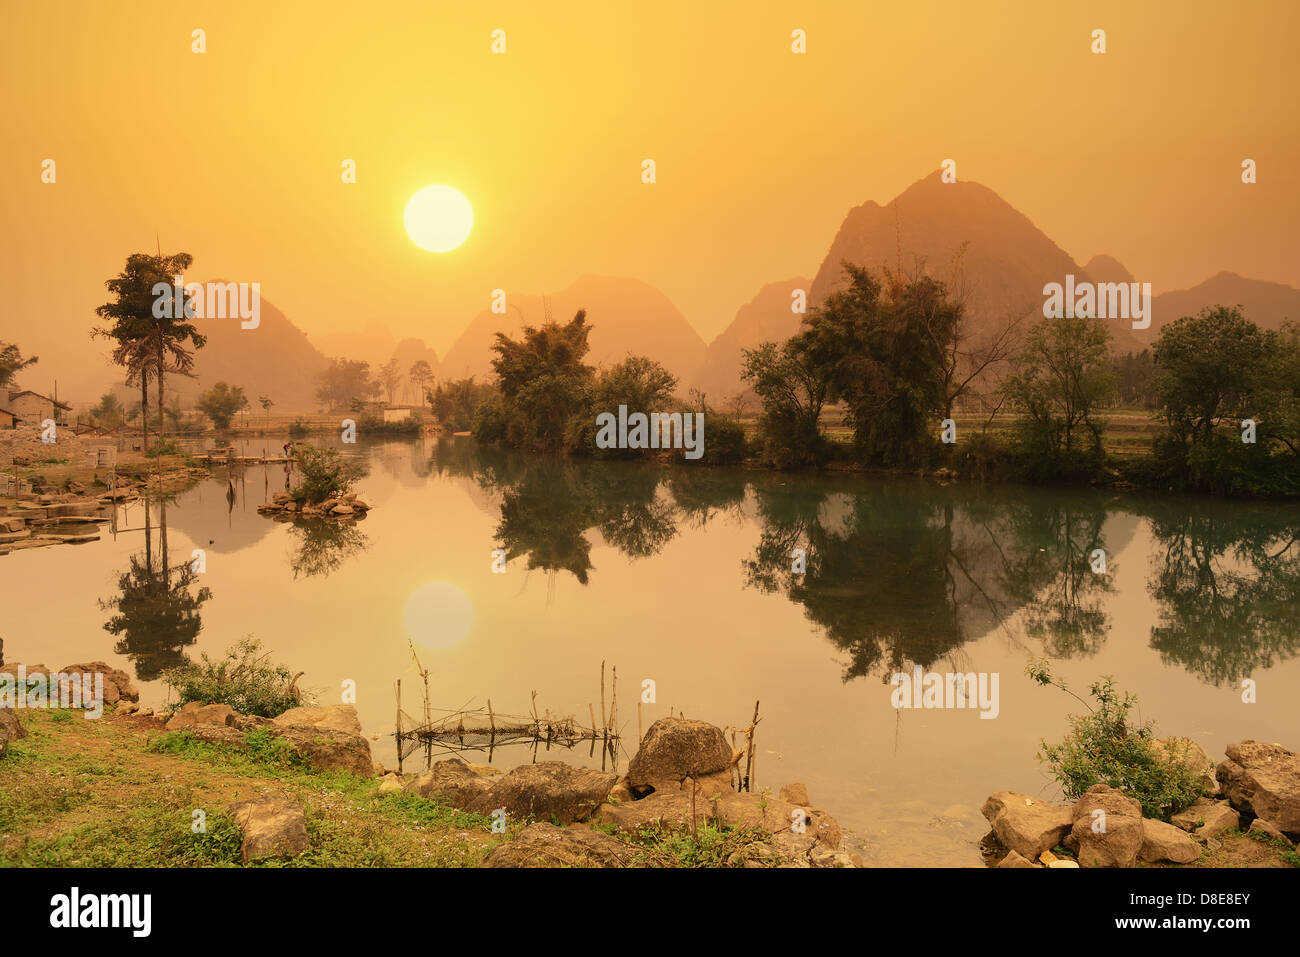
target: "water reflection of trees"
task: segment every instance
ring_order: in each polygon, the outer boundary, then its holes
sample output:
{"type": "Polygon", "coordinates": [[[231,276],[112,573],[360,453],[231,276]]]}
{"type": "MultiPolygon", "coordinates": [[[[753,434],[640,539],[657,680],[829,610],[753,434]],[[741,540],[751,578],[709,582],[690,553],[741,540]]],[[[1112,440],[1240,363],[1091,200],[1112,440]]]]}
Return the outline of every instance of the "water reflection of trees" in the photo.
{"type": "Polygon", "coordinates": [[[1087,555],[1102,544],[1100,530],[1106,515],[1098,503],[1044,507],[1039,502],[990,501],[986,490],[936,489],[903,483],[885,484],[833,493],[760,481],[756,487],[762,532],[754,554],[742,563],[748,585],[765,591],[782,593],[805,608],[806,613],[849,658],[845,678],[889,674],[918,664],[926,668],[1023,610],[1026,632],[1042,641],[1049,654],[1060,656],[1095,653],[1108,627],[1100,596],[1109,586],[1105,578],[1092,573],[1087,555]],[[805,549],[804,572],[794,570],[794,549],[805,549]]]}
{"type": "Polygon", "coordinates": [[[1269,505],[1253,506],[1206,502],[1151,508],[1149,517],[1157,543],[1157,561],[1150,578],[1149,591],[1159,603],[1160,624],[1152,629],[1151,643],[1166,662],[1179,664],[1214,685],[1235,684],[1257,670],[1295,656],[1300,649],[1300,519],[1293,510],[1269,505]]]}
{"type": "Polygon", "coordinates": [[[213,594],[207,586],[191,592],[196,576],[189,558],[175,564],[170,561],[166,511],[168,502],[166,498],[159,501],[158,548],[154,547],[151,505],[144,505],[144,547],[141,553],[130,556],[128,568],[118,575],[118,594],[99,602],[101,609],[116,611],[103,626],[106,631],[119,638],[113,651],[129,658],[133,663],[137,679],[144,681],[154,680],[165,670],[188,663],[184,649],[194,644],[202,628],[200,608],[213,594]]]}
{"type": "Polygon", "coordinates": [[[346,560],[369,547],[369,539],[354,522],[316,518],[312,519],[298,519],[292,522],[290,530],[291,550],[289,560],[295,579],[299,577],[327,576],[337,570],[346,560]]]}

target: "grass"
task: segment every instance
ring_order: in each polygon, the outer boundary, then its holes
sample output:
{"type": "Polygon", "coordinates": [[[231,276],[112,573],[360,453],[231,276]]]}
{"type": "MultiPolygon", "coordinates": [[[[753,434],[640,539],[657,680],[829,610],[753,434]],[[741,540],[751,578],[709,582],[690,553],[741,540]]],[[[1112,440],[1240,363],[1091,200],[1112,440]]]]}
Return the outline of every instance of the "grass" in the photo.
{"type": "Polygon", "coordinates": [[[29,736],[11,744],[2,765],[6,786],[0,790],[0,866],[149,867],[240,866],[240,832],[227,810],[232,803],[264,795],[287,796],[303,806],[310,843],[308,850],[292,860],[264,860],[251,866],[278,867],[471,867],[479,864],[493,845],[516,834],[523,823],[508,826],[504,835],[490,833],[491,820],[405,793],[379,796],[377,779],[312,770],[292,747],[259,729],[246,733],[247,750],[203,742],[184,732],[154,733],[129,720],[70,721],[58,711],[29,711],[22,717],[29,736]],[[203,811],[204,827],[195,832],[196,811],[203,811]]]}

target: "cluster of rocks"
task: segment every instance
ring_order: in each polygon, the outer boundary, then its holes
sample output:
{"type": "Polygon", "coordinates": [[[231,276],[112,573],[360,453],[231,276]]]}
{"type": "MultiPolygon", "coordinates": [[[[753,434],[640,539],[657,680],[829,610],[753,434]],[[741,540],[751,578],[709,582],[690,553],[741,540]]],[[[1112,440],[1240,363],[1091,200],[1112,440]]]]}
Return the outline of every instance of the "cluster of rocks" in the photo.
{"type": "Polygon", "coordinates": [[[288,518],[309,517],[350,520],[364,517],[371,507],[354,493],[328,498],[319,503],[296,502],[286,493],[281,492],[274,495],[272,501],[257,506],[258,513],[282,516],[288,518]]]}
{"type": "Polygon", "coordinates": [[[1017,792],[999,791],[989,797],[981,809],[992,828],[985,845],[997,849],[998,867],[1134,867],[1140,862],[1185,864],[1197,861],[1205,850],[1218,850],[1222,833],[1233,828],[1267,835],[1292,847],[1300,834],[1300,756],[1277,745],[1248,740],[1228,746],[1225,759],[1215,769],[1207,753],[1192,741],[1159,741],[1204,774],[1202,795],[1192,806],[1171,816],[1170,823],[1144,817],[1139,801],[1104,783],[1093,786],[1071,805],[1054,805],[1017,792]],[[1052,853],[1060,845],[1076,855],[1074,860],[1052,853]]]}
{"type": "MultiPolygon", "coordinates": [[[[53,695],[58,696],[57,678],[51,683],[51,675],[77,676],[88,694],[96,674],[103,676],[103,703],[133,708],[139,699],[139,692],[128,674],[101,661],[70,664],[53,671],[43,664],[26,665],[17,662],[5,663],[0,655],[0,675],[6,675],[16,691],[20,675],[24,676],[29,690],[39,681],[45,688],[45,700],[49,700],[51,685],[54,684],[53,695]]],[[[0,755],[4,754],[10,742],[27,736],[19,711],[8,708],[0,708],[0,755]]]]}
{"type": "Polygon", "coordinates": [[[787,785],[778,796],[734,791],[731,786],[732,751],[721,729],[702,721],[666,717],[650,726],[625,776],[572,767],[556,760],[521,766],[503,774],[452,758],[436,763],[427,771],[406,782],[391,774],[381,785],[380,793],[401,790],[426,798],[442,800],[459,809],[487,815],[504,808],[508,820],[535,819],[512,840],[494,847],[484,864],[490,867],[574,866],[623,867],[639,850],[618,835],[632,837],[645,830],[689,830],[710,821],[730,827],[753,829],[758,838],[734,853],[729,863],[746,866],[851,867],[860,865],[860,858],[840,851],[841,831],[832,816],[812,805],[803,784],[787,785]]]}

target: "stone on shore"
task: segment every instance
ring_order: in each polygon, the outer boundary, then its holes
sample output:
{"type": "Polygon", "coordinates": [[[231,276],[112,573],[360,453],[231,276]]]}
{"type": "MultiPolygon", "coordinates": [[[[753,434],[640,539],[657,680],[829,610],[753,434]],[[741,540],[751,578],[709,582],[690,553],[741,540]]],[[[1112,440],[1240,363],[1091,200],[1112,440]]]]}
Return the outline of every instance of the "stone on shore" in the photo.
{"type": "Polygon", "coordinates": [[[112,667],[102,661],[66,665],[59,671],[64,674],[103,674],[104,704],[114,704],[122,700],[138,702],[139,692],[126,672],[112,667]]]}
{"type": "Polygon", "coordinates": [[[668,717],[657,720],[648,729],[628,767],[627,779],[629,787],[638,794],[666,788],[679,789],[683,780],[689,776],[700,777],[726,771],[731,764],[732,750],[721,729],[701,720],[668,717]]]}
{"type": "Polygon", "coordinates": [[[294,802],[286,799],[260,798],[233,804],[228,810],[243,833],[241,856],[243,863],[270,857],[294,857],[308,849],[309,841],[303,810],[294,802]]]}
{"type": "Polygon", "coordinates": [[[1295,848],[1295,842],[1290,839],[1279,829],[1271,823],[1262,818],[1254,818],[1249,828],[1249,833],[1260,835],[1284,842],[1289,847],[1295,848]]]}
{"type": "Polygon", "coordinates": [[[1145,835],[1141,805],[1138,801],[1117,789],[1104,784],[1097,784],[1087,790],[1074,805],[1071,839],[1078,847],[1077,858],[1081,867],[1133,867],[1137,862],[1145,835]]]}
{"type": "Polygon", "coordinates": [[[272,719],[274,724],[281,727],[296,726],[333,729],[361,736],[362,728],[355,706],[340,704],[322,706],[303,706],[292,708],[272,719]]]}
{"type": "Polygon", "coordinates": [[[1171,824],[1151,819],[1143,819],[1143,840],[1138,856],[1139,861],[1149,863],[1160,862],[1189,863],[1198,859],[1203,848],[1183,830],[1171,824]]]}
{"type": "Polygon", "coordinates": [[[1001,844],[1031,861],[1037,860],[1043,851],[1048,850],[1061,843],[1073,822],[1072,809],[1068,806],[1052,805],[1018,792],[997,791],[986,800],[981,810],[1001,844]]]}
{"type": "Polygon", "coordinates": [[[1226,796],[1234,808],[1268,821],[1285,833],[1300,834],[1300,756],[1278,745],[1246,740],[1226,747],[1227,758],[1217,766],[1216,775],[1226,796]]]}
{"type": "Polygon", "coordinates": [[[198,724],[206,724],[234,726],[234,710],[228,704],[210,704],[204,705],[197,702],[190,702],[174,713],[166,725],[166,731],[176,731],[186,729],[198,724]]]}
{"type": "Polygon", "coordinates": [[[1035,868],[1038,866],[1014,850],[1012,850],[995,866],[999,868],[1035,868]]]}
{"type": "Polygon", "coordinates": [[[618,775],[573,767],[557,761],[520,766],[503,775],[483,777],[459,757],[440,761],[406,785],[409,791],[427,799],[439,799],[461,810],[487,815],[497,808],[504,808],[509,819],[556,819],[563,825],[587,820],[601,805],[618,779],[618,775]]]}
{"type": "Polygon", "coordinates": [[[594,830],[557,827],[549,823],[537,822],[527,826],[512,840],[498,845],[485,858],[482,867],[537,867],[554,868],[559,867],[598,868],[626,866],[637,852],[635,848],[609,835],[594,830]]]}

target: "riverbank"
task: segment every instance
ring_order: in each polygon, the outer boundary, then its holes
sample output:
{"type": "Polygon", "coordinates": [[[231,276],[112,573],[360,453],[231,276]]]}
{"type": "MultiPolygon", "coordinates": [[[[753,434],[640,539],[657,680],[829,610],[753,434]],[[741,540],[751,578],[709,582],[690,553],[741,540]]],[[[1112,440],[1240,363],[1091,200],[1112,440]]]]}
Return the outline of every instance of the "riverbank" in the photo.
{"type": "Polygon", "coordinates": [[[451,759],[404,780],[380,767],[368,775],[349,767],[365,740],[344,729],[350,708],[308,708],[315,729],[234,715],[224,706],[186,709],[184,719],[137,713],[125,697],[94,721],[75,711],[38,709],[5,712],[21,722],[25,735],[9,740],[2,757],[6,785],[0,789],[0,865],[100,867],[104,866],[513,867],[521,866],[682,867],[854,866],[852,859],[829,848],[840,841],[838,827],[821,810],[808,813],[805,834],[783,831],[789,802],[764,794],[705,797],[703,779],[698,793],[660,794],[659,801],[619,799],[618,777],[547,761],[508,772],[451,759]]]}

